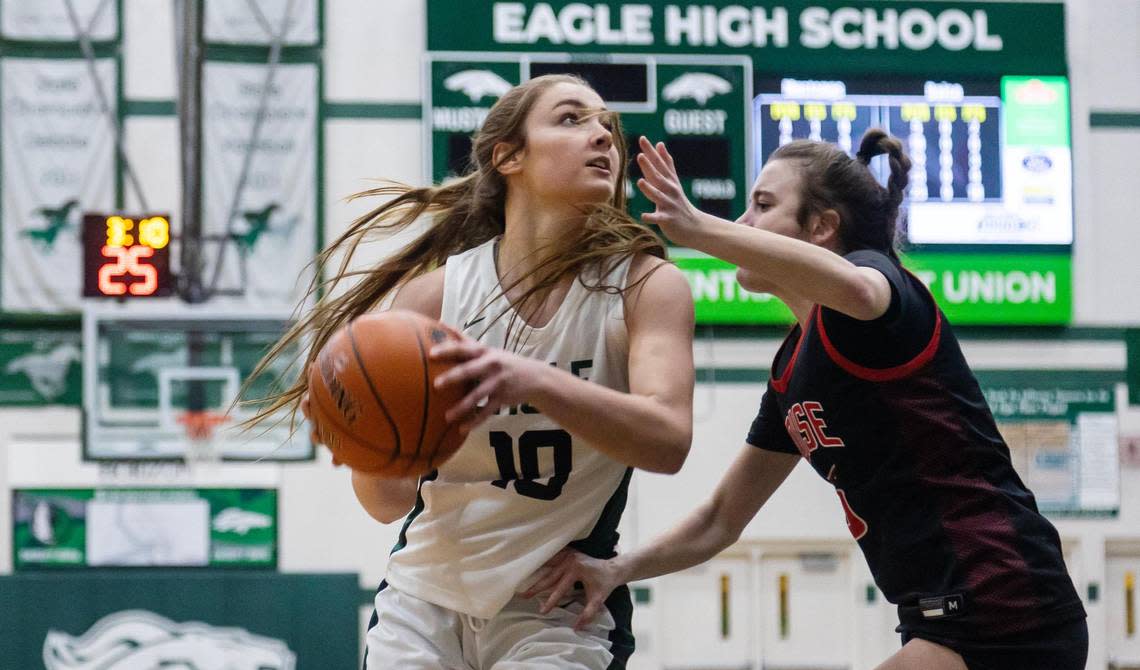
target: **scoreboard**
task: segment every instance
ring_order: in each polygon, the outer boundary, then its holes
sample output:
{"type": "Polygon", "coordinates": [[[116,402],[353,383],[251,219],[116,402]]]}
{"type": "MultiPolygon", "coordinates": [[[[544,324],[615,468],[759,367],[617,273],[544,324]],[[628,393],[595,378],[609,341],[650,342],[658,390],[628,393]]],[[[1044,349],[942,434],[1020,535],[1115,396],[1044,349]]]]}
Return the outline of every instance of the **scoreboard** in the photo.
{"type": "MultiPolygon", "coordinates": [[[[471,138],[500,94],[539,74],[568,71],[583,76],[621,117],[631,148],[638,134],[668,143],[688,197],[701,210],[733,220],[745,210],[750,185],[776,147],[801,138],[833,142],[853,156],[865,130],[878,126],[902,141],[912,161],[907,196],[900,219],[905,265],[925,282],[950,320],[961,325],[1061,325],[1072,320],[1073,195],[1068,73],[1063,3],[1053,1],[791,0],[747,6],[731,0],[679,3],[672,0],[599,0],[588,4],[521,0],[478,4],[463,0],[434,0],[428,3],[424,84],[425,177],[437,181],[466,171],[471,138]]],[[[691,285],[698,324],[784,324],[794,317],[771,295],[747,293],[737,284],[734,266],[693,250],[673,247],[670,254],[691,285]]],[[[627,188],[634,217],[650,209],[650,204],[632,185],[637,176],[634,163],[627,188]]],[[[885,158],[875,158],[870,168],[884,184],[890,170],[885,158]]]]}
{"type": "MultiPolygon", "coordinates": [[[[901,140],[912,163],[905,221],[907,241],[916,245],[962,244],[1065,245],[1073,243],[1071,154],[1068,137],[1068,84],[1063,77],[1005,77],[981,81],[840,81],[784,79],[762,81],[753,111],[757,134],[757,169],[776,148],[797,138],[833,142],[852,155],[865,130],[878,126],[901,140]]],[[[873,166],[884,183],[889,170],[885,162],[873,166]]]]}
{"type": "Polygon", "coordinates": [[[170,297],[174,289],[170,266],[170,249],[171,234],[169,216],[162,214],[149,214],[138,216],[128,216],[119,214],[86,213],[83,218],[82,236],[84,261],[83,272],[83,297],[170,297]]]}
{"type": "MultiPolygon", "coordinates": [[[[631,160],[636,153],[639,135],[667,143],[689,196],[699,209],[732,219],[742,211],[747,198],[752,162],[750,120],[753,82],[750,59],[736,56],[697,57],[621,55],[582,58],[564,54],[462,54],[432,53],[427,60],[425,90],[431,93],[425,101],[425,161],[427,177],[437,182],[467,171],[472,135],[482,123],[494,102],[512,86],[544,74],[571,73],[581,76],[601,95],[610,109],[620,112],[631,160]]],[[[652,209],[651,203],[634,187],[636,163],[632,163],[626,188],[633,216],[652,209]]]]}

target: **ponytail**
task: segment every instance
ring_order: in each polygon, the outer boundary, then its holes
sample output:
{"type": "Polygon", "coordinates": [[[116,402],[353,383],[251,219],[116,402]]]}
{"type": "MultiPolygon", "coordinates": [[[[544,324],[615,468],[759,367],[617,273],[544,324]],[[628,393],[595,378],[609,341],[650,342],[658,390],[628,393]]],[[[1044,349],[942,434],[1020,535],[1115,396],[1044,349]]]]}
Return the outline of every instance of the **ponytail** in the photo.
{"type": "Polygon", "coordinates": [[[906,188],[909,182],[909,171],[911,167],[911,161],[904,151],[901,141],[891,136],[881,129],[877,128],[871,128],[865,133],[860,143],[859,149],[856,155],[857,159],[865,165],[869,166],[872,158],[879,155],[886,154],[888,158],[890,169],[887,185],[888,189],[888,203],[896,212],[903,201],[906,188]]]}
{"type": "Polygon", "coordinates": [[[840,215],[840,239],[847,252],[862,249],[877,250],[897,260],[897,223],[909,178],[910,160],[906,155],[901,142],[880,129],[874,128],[865,132],[854,159],[833,144],[815,141],[797,140],[779,147],[768,160],[791,159],[797,166],[801,175],[799,223],[803,227],[812,213],[834,208],[840,215]],[[889,157],[890,173],[885,190],[876,180],[869,167],[872,158],[885,154],[889,157]]]}

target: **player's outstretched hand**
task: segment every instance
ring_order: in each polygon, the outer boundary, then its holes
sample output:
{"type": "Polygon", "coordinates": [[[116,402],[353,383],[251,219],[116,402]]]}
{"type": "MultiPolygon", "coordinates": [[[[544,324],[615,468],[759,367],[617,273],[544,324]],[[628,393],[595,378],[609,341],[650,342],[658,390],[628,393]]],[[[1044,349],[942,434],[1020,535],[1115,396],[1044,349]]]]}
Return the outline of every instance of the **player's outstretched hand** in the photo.
{"type": "Polygon", "coordinates": [[[592,622],[604,605],[605,601],[615,589],[624,582],[612,560],[595,559],[571,548],[564,548],[543,566],[548,571],[522,595],[528,597],[551,591],[539,610],[543,614],[549,613],[559,602],[566,601],[577,583],[583,583],[585,590],[585,604],[574,625],[574,630],[580,630],[592,622]]]}
{"type": "Polygon", "coordinates": [[[636,159],[644,176],[636,182],[640,191],[656,205],[656,211],[642,215],[642,219],[647,223],[658,226],[671,241],[680,245],[691,246],[690,241],[697,232],[700,212],[690,203],[684,191],[673,160],[664,143],[653,144],[642,135],[639,139],[640,152],[636,159]]]}
{"type": "Polygon", "coordinates": [[[460,422],[460,431],[465,434],[496,413],[501,407],[515,405],[533,401],[543,379],[552,369],[542,362],[485,345],[444,325],[455,337],[433,346],[428,356],[435,360],[446,360],[455,363],[454,367],[435,378],[434,384],[437,388],[457,384],[466,386],[470,390],[460,402],[447,411],[446,418],[449,422],[460,422]]]}

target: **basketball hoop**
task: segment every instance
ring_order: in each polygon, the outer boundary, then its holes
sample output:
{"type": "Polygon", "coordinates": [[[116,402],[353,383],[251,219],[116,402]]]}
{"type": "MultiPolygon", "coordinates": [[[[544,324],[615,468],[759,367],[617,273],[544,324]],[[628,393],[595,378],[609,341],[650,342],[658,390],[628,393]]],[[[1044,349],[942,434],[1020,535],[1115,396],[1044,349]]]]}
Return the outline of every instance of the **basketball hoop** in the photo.
{"type": "Polygon", "coordinates": [[[228,422],[230,417],[226,414],[207,411],[186,411],[179,416],[177,421],[184,426],[186,432],[187,446],[184,456],[187,466],[193,469],[198,466],[219,464],[221,460],[221,455],[217,447],[216,432],[217,427],[228,422]]]}

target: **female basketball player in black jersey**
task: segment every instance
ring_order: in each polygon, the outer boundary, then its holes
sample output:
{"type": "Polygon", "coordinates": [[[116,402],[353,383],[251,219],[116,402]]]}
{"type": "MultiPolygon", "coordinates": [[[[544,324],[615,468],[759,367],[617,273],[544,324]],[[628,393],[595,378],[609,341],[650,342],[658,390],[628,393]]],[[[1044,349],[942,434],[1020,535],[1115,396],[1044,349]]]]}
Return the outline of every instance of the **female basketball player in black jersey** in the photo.
{"type": "Polygon", "coordinates": [[[901,267],[894,246],[896,223],[910,164],[899,142],[877,129],[865,134],[855,159],[829,143],[796,141],[773,152],[753,188],[748,209],[734,224],[697,211],[686,199],[668,150],[641,138],[639,187],[657,206],[646,218],[674,241],[736,264],[743,288],[777,295],[798,319],[773,361],[771,379],[744,447],[708,501],[668,533],[639,550],[602,562],[566,550],[551,561],[552,571],[534,590],[556,586],[548,603],[555,603],[576,580],[586,583],[590,597],[581,619],[586,620],[614,586],[687,568],[707,560],[732,543],[802,457],[835,488],[849,525],[881,590],[899,611],[903,648],[879,666],[880,670],[1084,669],[1088,642],[1084,610],[1065,568],[1057,534],[1011,466],[1009,452],[952,331],[924,285],[901,267]],[[884,189],[868,169],[871,158],[886,153],[891,173],[884,189]]]}

